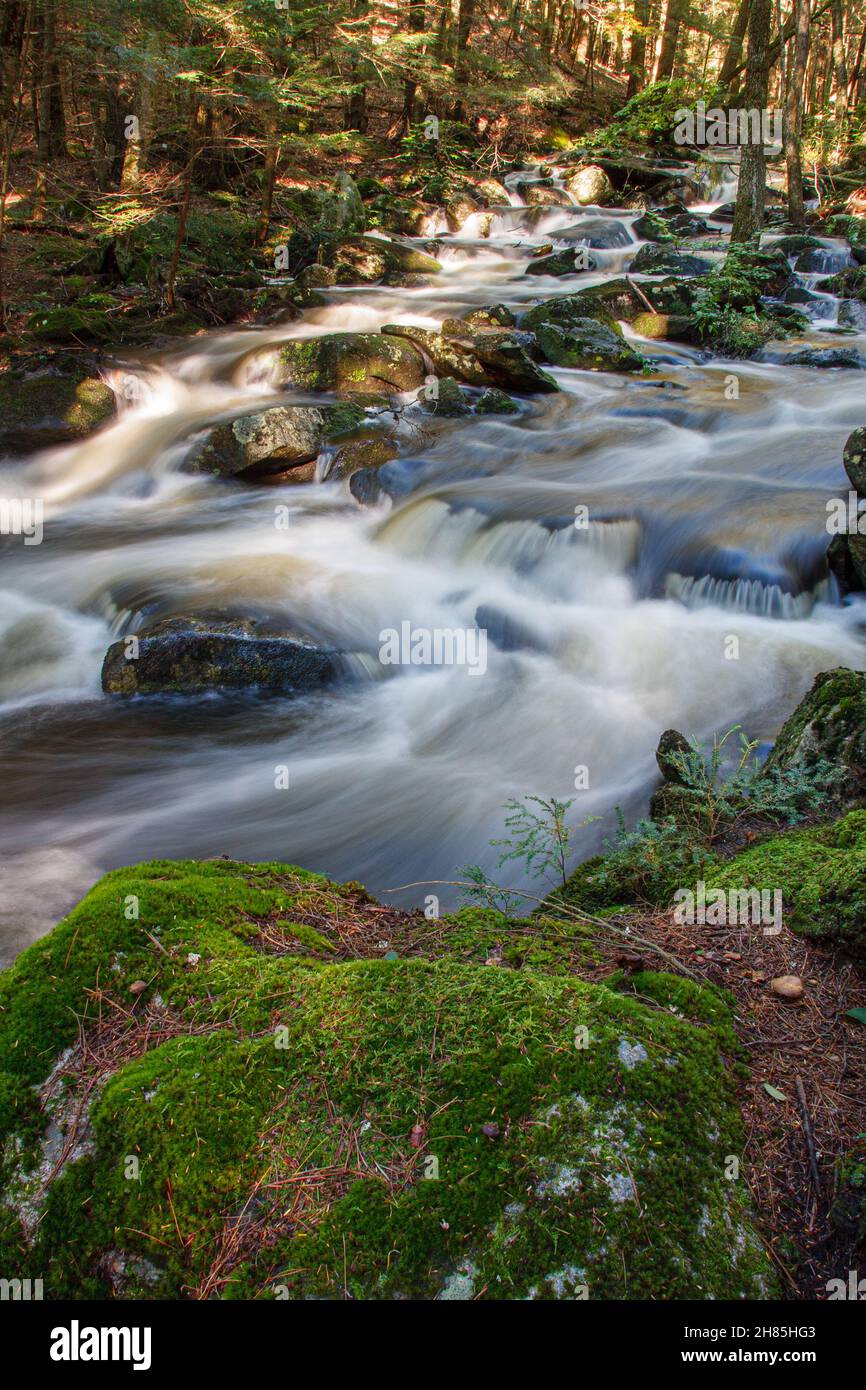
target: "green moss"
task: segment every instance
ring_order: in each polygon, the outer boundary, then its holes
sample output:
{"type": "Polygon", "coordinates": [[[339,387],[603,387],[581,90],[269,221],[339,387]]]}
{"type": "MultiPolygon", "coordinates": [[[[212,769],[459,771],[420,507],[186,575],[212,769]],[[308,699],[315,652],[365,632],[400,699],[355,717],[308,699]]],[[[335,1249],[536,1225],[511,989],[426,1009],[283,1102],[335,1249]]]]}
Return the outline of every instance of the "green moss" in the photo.
{"type": "Polygon", "coordinates": [[[866,810],[856,810],[829,826],[793,831],[776,835],[742,852],[718,870],[706,872],[707,888],[782,890],[784,921],[791,929],[806,936],[838,942],[860,953],[866,952],[866,810]]]}
{"type": "Polygon", "coordinates": [[[337,885],[285,865],[157,863],[110,873],[72,914],[0,979],[0,1064],[11,1078],[0,1095],[12,1133],[20,1138],[22,1083],[39,1083],[71,1044],[43,1097],[54,1126],[43,1135],[42,1165],[52,1169],[51,1137],[77,1112],[79,1148],[47,1174],[22,1159],[5,1192],[24,1226],[5,1218],[0,1245],[13,1269],[49,1270],[47,1297],[180,1296],[193,1289],[228,1297],[479,1297],[604,1298],[760,1297],[775,1291],[769,1265],[749,1221],[744,1186],[724,1179],[725,1159],[742,1145],[738,1116],[722,1053],[731,1040],[724,1004],[685,984],[647,975],[636,999],[573,978],[563,969],[573,944],[560,923],[528,919],[519,970],[476,963],[507,925],[496,914],[471,912],[433,923],[417,921],[402,950],[447,939],[452,958],[327,962],[365,899],[358,885],[337,885]],[[98,1016],[116,1025],[108,1068],[91,1066],[104,1041],[98,1016]],[[128,985],[140,977],[148,986],[133,1005],[128,985]],[[90,1039],[86,1053],[74,1047],[80,1023],[90,1039]],[[151,1034],[136,1024],[132,1010],[146,1010],[151,1034]],[[299,953],[268,953],[276,940],[299,953]]]}

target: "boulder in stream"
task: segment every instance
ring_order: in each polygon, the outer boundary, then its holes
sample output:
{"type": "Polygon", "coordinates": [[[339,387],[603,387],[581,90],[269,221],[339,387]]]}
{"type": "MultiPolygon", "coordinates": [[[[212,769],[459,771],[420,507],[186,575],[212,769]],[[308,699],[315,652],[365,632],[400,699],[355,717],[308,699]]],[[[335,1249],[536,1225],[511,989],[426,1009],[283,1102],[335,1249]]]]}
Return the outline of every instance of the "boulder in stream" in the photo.
{"type": "Polygon", "coordinates": [[[319,337],[291,340],[278,351],[278,371],[281,385],[293,384],[302,389],[332,391],[342,395],[394,395],[418,389],[425,381],[426,369],[421,353],[403,337],[378,333],[336,333],[319,337]]]}
{"type": "Polygon", "coordinates": [[[713,262],[705,258],[678,252],[661,245],[644,245],[632,260],[630,268],[632,272],[653,275],[678,276],[689,278],[705,275],[713,269],[713,262]]]}
{"type": "Polygon", "coordinates": [[[344,285],[399,282],[407,274],[427,275],[441,271],[441,263],[433,257],[397,241],[379,236],[353,236],[340,241],[329,256],[329,268],[335,277],[335,283],[344,285]]]}
{"type": "Polygon", "coordinates": [[[617,371],[628,372],[641,371],[646,364],[645,359],[630,346],[618,331],[606,324],[590,318],[577,318],[570,321],[566,327],[550,322],[542,323],[537,329],[538,341],[548,361],[558,366],[597,371],[617,371]]]}
{"type": "Polygon", "coordinates": [[[383,334],[407,339],[424,353],[438,376],[450,376],[469,385],[483,386],[496,385],[506,390],[522,392],[546,392],[559,390],[555,380],[537,366],[529,351],[535,348],[534,335],[516,330],[487,331],[468,335],[465,340],[448,337],[443,334],[409,325],[385,325],[383,334]]]}
{"type": "Polygon", "coordinates": [[[85,436],[115,416],[116,406],[114,393],[105,381],[74,364],[69,370],[28,373],[16,370],[0,373],[0,454],[23,455],[57,444],[72,442],[85,436]]]}
{"type": "Polygon", "coordinates": [[[579,253],[575,250],[569,249],[533,258],[526,267],[524,274],[534,276],[543,276],[547,275],[558,277],[568,276],[588,270],[594,269],[594,263],[588,258],[582,259],[580,264],[575,263],[579,253]]]}
{"type": "Polygon", "coordinates": [[[846,806],[866,802],[866,674],[841,667],[817,675],[811,688],[781,729],[765,765],[766,772],[800,769],[808,773],[821,762],[835,769],[839,778],[833,788],[834,797],[846,806]]]}
{"type": "Polygon", "coordinates": [[[271,691],[296,692],[316,690],[337,680],[340,674],[339,655],[295,634],[264,631],[254,621],[216,617],[171,617],[140,633],[120,639],[109,647],[102,667],[102,689],[111,695],[192,694],[224,689],[260,688],[271,691]]]}
{"type": "Polygon", "coordinates": [[[218,426],[192,451],[184,466],[190,471],[211,473],[223,476],[277,474],[315,462],[322,447],[328,440],[354,429],[363,421],[364,413],[360,407],[346,403],[338,406],[278,406],[243,416],[218,426]]]}
{"type": "Polygon", "coordinates": [[[614,189],[609,176],[599,164],[589,163],[576,166],[563,181],[565,189],[579,205],[600,205],[615,202],[614,189]]]}

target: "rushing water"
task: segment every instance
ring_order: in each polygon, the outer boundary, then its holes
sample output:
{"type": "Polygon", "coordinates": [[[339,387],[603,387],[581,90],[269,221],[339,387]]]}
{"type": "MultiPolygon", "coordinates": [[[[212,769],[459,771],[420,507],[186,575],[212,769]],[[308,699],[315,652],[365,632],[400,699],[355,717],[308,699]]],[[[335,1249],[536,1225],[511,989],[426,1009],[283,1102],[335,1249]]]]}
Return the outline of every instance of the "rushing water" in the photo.
{"type": "MultiPolygon", "coordinates": [[[[50,924],[107,868],[152,857],[215,856],[288,860],[382,890],[411,880],[448,879],[467,860],[495,869],[504,801],[528,793],[574,796],[573,820],[603,819],[575,836],[579,857],[593,851],[617,804],[638,815],[654,782],[656,741],[669,725],[702,737],[740,722],[752,736],[771,739],[817,671],[840,664],[865,667],[863,606],[841,603],[822,575],[827,497],[848,495],[840,454],[847,432],[864,422],[863,373],[711,360],[687,346],[641,343],[658,368],[645,378],[554,369],[562,394],[525,398],[520,416],[435,421],[404,412],[398,500],[361,510],[343,483],[256,487],[183,472],[183,460],[198,432],[218,418],[290,399],[269,385],[270,350],[290,337],[404,321],[438,328],[442,318],[498,301],[514,308],[620,274],[639,247],[630,229],[637,215],[608,209],[526,209],[513,191],[485,238],[478,218],[442,243],[443,271],[427,289],[340,289],[298,323],[204,335],[113,374],[119,393],[132,372],[139,386],[113,426],[85,442],[4,466],[4,493],[45,498],[47,523],[42,546],[6,541],[0,556],[0,722],[5,768],[0,814],[4,850],[0,952],[5,959],[50,924]],[[359,656],[355,683],[303,699],[231,695],[118,702],[100,694],[100,668],[107,645],[146,609],[162,615],[219,607],[275,618],[359,656]],[[487,673],[474,680],[464,668],[382,668],[375,659],[382,629],[422,626],[489,628],[487,673]],[[568,245],[598,218],[621,225],[623,246],[594,252],[598,269],[564,281],[523,276],[530,249],[543,242],[568,245]],[[289,529],[274,527],[276,504],[293,509],[289,529]],[[275,789],[275,766],[290,768],[290,789],[275,789]],[[589,789],[573,791],[576,766],[588,768],[589,789]],[[575,506],[589,507],[589,529],[574,528],[575,506]]],[[[812,340],[832,344],[837,302],[827,297],[813,311],[812,340]]],[[[716,204],[731,197],[730,180],[715,192],[716,204]]],[[[417,903],[423,889],[388,900],[417,903]]]]}

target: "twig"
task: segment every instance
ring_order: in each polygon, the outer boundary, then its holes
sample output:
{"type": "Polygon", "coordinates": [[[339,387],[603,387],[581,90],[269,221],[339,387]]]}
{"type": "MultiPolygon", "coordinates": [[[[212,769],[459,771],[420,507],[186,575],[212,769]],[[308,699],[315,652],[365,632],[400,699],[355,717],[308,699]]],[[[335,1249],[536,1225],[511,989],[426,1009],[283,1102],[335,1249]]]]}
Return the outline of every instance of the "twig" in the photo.
{"type": "Polygon", "coordinates": [[[801,1078],[798,1073],[795,1078],[795,1086],[803,1120],[803,1127],[807,1148],[812,1179],[816,1197],[820,1200],[821,1196],[821,1184],[810,1116],[804,1086],[801,1078]]]}

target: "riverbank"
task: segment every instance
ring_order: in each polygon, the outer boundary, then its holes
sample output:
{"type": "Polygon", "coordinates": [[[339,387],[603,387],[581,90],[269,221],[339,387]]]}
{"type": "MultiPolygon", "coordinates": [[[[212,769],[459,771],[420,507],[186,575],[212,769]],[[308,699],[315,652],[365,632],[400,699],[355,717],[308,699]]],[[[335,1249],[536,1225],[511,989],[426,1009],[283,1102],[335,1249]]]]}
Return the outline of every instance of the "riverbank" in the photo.
{"type": "MultiPolygon", "coordinates": [[[[739,821],[760,804],[764,831],[727,859],[722,880],[746,889],[776,882],[802,836],[836,844],[847,865],[833,866],[804,846],[804,872],[784,875],[785,921],[769,932],[754,921],[683,918],[627,900],[621,870],[615,876],[616,907],[598,897],[599,867],[585,868],[530,916],[475,905],[447,915],[383,907],[357,884],[339,885],[290,865],[156,862],[109,874],[66,919],[0,977],[4,1262],[19,1277],[46,1277],[46,1298],[579,1298],[822,1298],[856,1261],[863,1225],[863,922],[841,932],[840,907],[866,900],[866,811],[857,810],[859,767],[845,756],[866,734],[866,677],[841,672],[807,698],[779,741],[788,787],[804,797],[828,751],[838,758],[823,822],[801,802],[808,829],[767,828],[773,801],[722,790],[739,821]],[[596,888],[595,912],[576,911],[590,873],[596,888]],[[816,882],[824,898],[825,926],[816,912],[816,882]]],[[[680,788],[678,829],[697,850],[688,781],[677,780],[668,737],[659,758],[668,786],[680,788]]]]}

